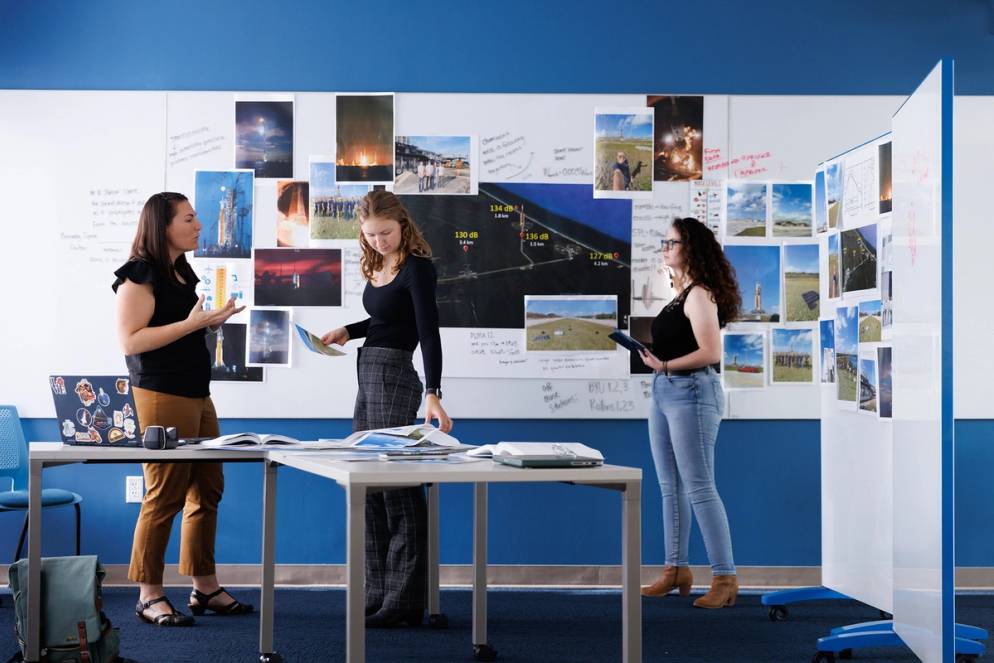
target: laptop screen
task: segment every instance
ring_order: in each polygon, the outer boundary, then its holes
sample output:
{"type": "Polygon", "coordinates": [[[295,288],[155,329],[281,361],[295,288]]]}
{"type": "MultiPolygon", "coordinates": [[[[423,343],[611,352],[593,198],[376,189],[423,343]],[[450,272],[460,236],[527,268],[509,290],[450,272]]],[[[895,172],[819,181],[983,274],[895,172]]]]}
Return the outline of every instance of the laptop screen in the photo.
{"type": "Polygon", "coordinates": [[[56,375],[49,378],[61,440],[66,444],[77,445],[101,445],[140,446],[139,433],[140,429],[129,378],[117,376],[68,376],[56,375]]]}

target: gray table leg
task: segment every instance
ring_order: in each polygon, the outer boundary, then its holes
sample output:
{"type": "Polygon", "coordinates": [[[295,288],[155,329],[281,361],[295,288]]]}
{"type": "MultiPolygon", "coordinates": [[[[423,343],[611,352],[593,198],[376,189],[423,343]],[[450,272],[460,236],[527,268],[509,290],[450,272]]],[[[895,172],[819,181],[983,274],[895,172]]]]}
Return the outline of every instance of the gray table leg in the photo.
{"type": "Polygon", "coordinates": [[[262,580],[260,610],[260,629],[259,644],[260,660],[273,663],[281,659],[274,655],[273,640],[275,553],[276,529],[276,489],[278,464],[264,461],[263,497],[262,550],[262,580]]]}
{"type": "Polygon", "coordinates": [[[623,533],[622,553],[623,561],[622,578],[623,626],[623,663],[634,663],[642,661],[642,635],[640,585],[640,548],[641,544],[640,517],[641,481],[626,482],[626,487],[622,495],[622,511],[623,533]]]}
{"type": "Polygon", "coordinates": [[[473,561],[474,566],[473,585],[473,615],[472,638],[475,661],[492,661],[496,659],[497,652],[487,641],[487,500],[487,484],[483,482],[474,483],[473,561]]]}
{"type": "Polygon", "coordinates": [[[28,624],[26,661],[35,662],[39,660],[40,642],[41,582],[41,535],[42,517],[41,500],[43,463],[39,461],[29,461],[29,511],[28,558],[29,562],[28,575],[28,624]]]}
{"type": "Polygon", "coordinates": [[[347,511],[347,562],[346,659],[347,663],[363,663],[365,643],[364,623],[365,593],[364,561],[365,553],[365,516],[366,486],[350,484],[346,487],[347,511]]]}
{"type": "Polygon", "coordinates": [[[429,529],[427,546],[428,552],[427,566],[428,578],[428,610],[429,618],[440,614],[440,600],[439,587],[440,583],[439,566],[439,484],[428,484],[427,494],[428,520],[429,529]]]}

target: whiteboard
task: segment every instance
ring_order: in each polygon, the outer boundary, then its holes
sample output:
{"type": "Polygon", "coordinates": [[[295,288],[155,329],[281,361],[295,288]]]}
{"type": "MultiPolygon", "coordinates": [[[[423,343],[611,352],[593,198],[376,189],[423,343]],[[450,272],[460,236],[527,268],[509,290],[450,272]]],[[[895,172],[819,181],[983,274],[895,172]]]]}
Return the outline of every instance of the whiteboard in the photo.
{"type": "MultiPolygon", "coordinates": [[[[17,283],[29,271],[38,288],[15,288],[10,300],[31,324],[3,326],[0,337],[7,347],[25,348],[4,359],[4,373],[18,376],[0,390],[0,401],[13,402],[26,417],[54,416],[45,381],[50,372],[105,373],[125,371],[113,329],[112,269],[125,259],[132,228],[117,227],[117,252],[109,248],[100,262],[67,261],[60,233],[70,234],[94,220],[85,214],[91,190],[132,191],[106,203],[119,210],[132,209],[148,195],[163,188],[191,193],[195,169],[227,169],[233,165],[233,99],[253,95],[247,92],[64,92],[0,91],[0,145],[16,158],[4,160],[0,186],[7,219],[32,219],[17,226],[17,242],[4,245],[0,273],[7,283],[17,283]]],[[[644,95],[396,94],[396,133],[470,133],[478,138],[481,152],[491,147],[479,181],[590,183],[592,164],[594,107],[645,105],[644,95]]],[[[893,97],[797,96],[708,96],[705,117],[710,135],[704,146],[713,157],[707,178],[809,180],[818,161],[863,137],[881,134],[899,101],[893,97]]],[[[589,378],[563,378],[555,369],[528,379],[501,377],[450,377],[447,368],[443,373],[446,408],[455,418],[645,418],[650,396],[648,377],[615,373],[589,378]]],[[[351,416],[355,389],[354,344],[348,345],[346,358],[330,359],[297,349],[292,369],[268,369],[264,384],[214,383],[211,391],[224,417],[335,418],[351,416]]],[[[335,154],[335,98],[333,92],[293,93],[295,124],[295,178],[306,178],[310,154],[335,154]]],[[[730,393],[726,415],[731,418],[815,419],[819,416],[818,386],[810,385],[730,393]]],[[[340,308],[296,308],[295,321],[318,333],[362,318],[356,254],[346,255],[344,305],[340,308]]],[[[688,183],[657,184],[653,199],[636,211],[648,250],[666,219],[687,209],[688,183]]],[[[266,237],[275,222],[273,183],[264,181],[256,187],[256,238],[266,237]]],[[[459,337],[443,329],[446,364],[458,375],[459,337]]],[[[641,268],[653,272],[652,251],[643,250],[641,268]]]]}

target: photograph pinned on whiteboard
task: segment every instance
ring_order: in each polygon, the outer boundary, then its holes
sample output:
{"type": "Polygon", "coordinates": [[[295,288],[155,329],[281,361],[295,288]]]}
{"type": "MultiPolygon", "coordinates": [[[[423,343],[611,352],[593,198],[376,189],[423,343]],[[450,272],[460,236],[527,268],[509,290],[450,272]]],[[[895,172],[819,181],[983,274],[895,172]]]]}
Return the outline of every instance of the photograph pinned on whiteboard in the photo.
{"type": "Polygon", "coordinates": [[[264,100],[235,100],[235,164],[237,169],[252,169],[256,178],[293,178],[294,101],[291,96],[275,95],[264,100]]]}
{"type": "Polygon", "coordinates": [[[879,419],[891,419],[893,415],[893,392],[892,369],[892,348],[887,346],[877,348],[877,379],[878,413],[879,419]]]}
{"type": "Polygon", "coordinates": [[[893,272],[889,271],[885,271],[881,273],[881,282],[880,286],[881,298],[881,339],[886,340],[890,338],[893,326],[893,272]]]}
{"type": "Polygon", "coordinates": [[[195,174],[195,196],[194,205],[202,224],[200,236],[193,256],[209,258],[250,258],[253,235],[254,186],[254,174],[252,170],[208,171],[197,170],[195,174]]]}
{"type": "Polygon", "coordinates": [[[722,385],[727,389],[760,389],[765,387],[766,358],[765,333],[747,333],[725,332],[723,336],[723,347],[721,367],[722,385]]]}
{"type": "MultiPolygon", "coordinates": [[[[189,262],[199,280],[195,287],[195,294],[204,296],[203,310],[219,310],[233,297],[237,306],[245,306],[251,301],[252,267],[250,261],[240,260],[223,260],[200,258],[194,258],[189,262]]],[[[232,322],[243,322],[247,317],[247,313],[243,311],[228,319],[232,322]]]]}
{"type": "Polygon", "coordinates": [[[771,384],[804,383],[810,383],[814,381],[813,329],[781,328],[771,329],[772,356],[771,365],[771,384]]]}
{"type": "Polygon", "coordinates": [[[832,233],[828,235],[827,242],[828,284],[828,300],[838,299],[841,295],[841,278],[839,240],[839,233],[832,233]]]}
{"type": "Polygon", "coordinates": [[[842,290],[843,294],[876,289],[877,285],[877,224],[873,223],[854,229],[841,231],[841,260],[842,290]]]}
{"type": "Polygon", "coordinates": [[[359,184],[340,184],[336,182],[336,166],[333,159],[327,157],[311,158],[310,167],[309,197],[311,206],[309,228],[311,241],[342,240],[341,246],[358,246],[359,230],[358,206],[360,199],[372,189],[371,185],[359,184]]]}
{"type": "Polygon", "coordinates": [[[292,308],[251,308],[248,332],[248,348],[246,366],[290,367],[292,347],[290,324],[291,326],[292,308]]]}
{"type": "Polygon", "coordinates": [[[841,215],[842,193],[842,182],[841,163],[837,161],[826,165],[825,170],[825,174],[827,207],[828,229],[835,229],[839,227],[839,220],[841,215]]]}
{"type": "Polygon", "coordinates": [[[857,398],[858,352],[858,333],[857,306],[840,307],[836,310],[835,327],[835,342],[837,397],[839,401],[855,403],[857,398]]]}
{"type": "Polygon", "coordinates": [[[739,314],[733,322],[780,322],[781,282],[780,264],[781,265],[780,245],[731,245],[725,244],[724,253],[734,269],[741,299],[739,314]]]}
{"type": "Polygon", "coordinates": [[[835,321],[831,319],[820,320],[820,332],[821,384],[834,384],[836,380],[835,341],[835,321]]]}
{"type": "Polygon", "coordinates": [[[395,102],[393,93],[376,93],[372,94],[336,94],[336,115],[337,157],[336,181],[340,183],[392,184],[394,180],[394,160],[395,138],[394,134],[395,102]]]}
{"type": "Polygon", "coordinates": [[[785,322],[818,320],[820,309],[820,294],[819,245],[815,243],[785,244],[783,248],[783,264],[785,303],[785,322]]]}
{"type": "Polygon", "coordinates": [[[879,176],[879,213],[884,214],[892,211],[893,203],[892,168],[892,142],[886,142],[878,146],[879,176]]]}
{"type": "Polygon", "coordinates": [[[277,247],[308,248],[310,232],[309,225],[309,182],[296,180],[278,180],[276,184],[277,212],[276,216],[277,224],[277,232],[276,243],[277,247]]]}
{"type": "Polygon", "coordinates": [[[246,367],[247,344],[246,346],[247,324],[233,323],[224,323],[216,333],[206,335],[206,345],[211,357],[211,381],[241,382],[264,382],[264,369],[260,367],[246,367]]]}
{"type": "Polygon", "coordinates": [[[828,232],[828,213],[826,195],[825,170],[820,169],[815,173],[814,194],[814,204],[815,232],[819,234],[828,232]]]}
{"type": "Polygon", "coordinates": [[[759,238],[767,238],[767,184],[762,182],[743,182],[728,182],[726,196],[726,237],[759,238]]]}
{"type": "Polygon", "coordinates": [[[881,319],[881,300],[865,300],[858,303],[859,329],[859,343],[875,343],[881,341],[882,320],[881,319]]]}
{"type": "MultiPolygon", "coordinates": [[[[652,348],[651,325],[654,318],[647,316],[631,316],[629,319],[629,335],[647,348],[652,348]]],[[[638,352],[630,351],[630,374],[634,375],[641,374],[653,374],[653,369],[646,365],[638,352]]]]}
{"type": "Polygon", "coordinates": [[[691,182],[691,196],[690,215],[702,222],[712,231],[719,242],[723,241],[723,223],[725,208],[725,182],[721,180],[696,180],[691,182]]]}
{"type": "Polygon", "coordinates": [[[632,107],[628,108],[595,108],[595,129],[594,198],[651,198],[653,177],[653,109],[632,107]]]}
{"type": "Polygon", "coordinates": [[[810,237],[812,233],[812,184],[808,182],[801,183],[771,183],[771,211],[772,233],[773,237],[810,237]]]}
{"type": "Polygon", "coordinates": [[[861,413],[876,414],[878,409],[877,364],[875,355],[872,357],[859,357],[859,385],[858,408],[861,413]]]}
{"type": "Polygon", "coordinates": [[[654,110],[654,129],[653,136],[654,160],[653,179],[658,182],[700,180],[703,174],[703,163],[704,97],[688,95],[682,96],[666,96],[648,95],[646,105],[654,110]]]}
{"type": "Polygon", "coordinates": [[[618,309],[617,296],[589,295],[526,295],[524,299],[526,347],[526,352],[593,352],[614,351],[617,345],[608,337],[618,325],[618,309]]]}
{"type": "Polygon", "coordinates": [[[892,221],[889,217],[885,217],[878,222],[877,229],[879,240],[879,262],[881,271],[889,271],[893,270],[894,262],[894,253],[892,229],[892,221]]]}
{"type": "Polygon", "coordinates": [[[253,256],[255,273],[254,304],[260,306],[342,306],[342,249],[320,248],[316,249],[256,249],[253,256]]]}
{"type": "Polygon", "coordinates": [[[475,137],[467,136],[396,136],[395,167],[394,194],[474,195],[478,193],[475,137]]]}

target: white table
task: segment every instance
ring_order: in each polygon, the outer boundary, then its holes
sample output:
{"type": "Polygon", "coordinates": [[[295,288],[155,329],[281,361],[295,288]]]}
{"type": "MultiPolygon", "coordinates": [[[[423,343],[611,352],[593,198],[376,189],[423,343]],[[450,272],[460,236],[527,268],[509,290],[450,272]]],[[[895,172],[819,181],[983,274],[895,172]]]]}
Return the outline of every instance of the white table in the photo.
{"type": "Polygon", "coordinates": [[[346,490],[347,538],[347,557],[346,660],[350,663],[363,663],[365,647],[364,616],[365,499],[368,492],[404,486],[429,484],[429,614],[438,613],[438,483],[472,483],[474,487],[473,557],[474,561],[472,641],[476,660],[493,660],[496,652],[487,642],[486,609],[487,485],[493,483],[563,482],[601,487],[622,492],[622,659],[624,663],[634,663],[642,660],[641,607],[639,590],[641,533],[640,528],[641,469],[606,465],[593,468],[520,469],[485,461],[470,463],[422,463],[409,461],[355,462],[336,460],[333,455],[316,452],[301,453],[269,451],[264,473],[263,574],[260,629],[260,661],[274,663],[282,660],[273,650],[273,601],[274,593],[276,468],[283,465],[333,480],[346,490]]]}
{"type": "Polygon", "coordinates": [[[190,461],[261,462],[265,459],[265,451],[247,451],[231,452],[207,450],[194,446],[168,450],[151,451],[140,447],[82,446],[68,446],[58,442],[32,442],[29,446],[29,517],[28,552],[29,567],[28,576],[28,625],[26,661],[33,663],[39,661],[41,597],[41,539],[42,511],[41,506],[42,470],[47,467],[78,463],[129,463],[190,461]]]}

